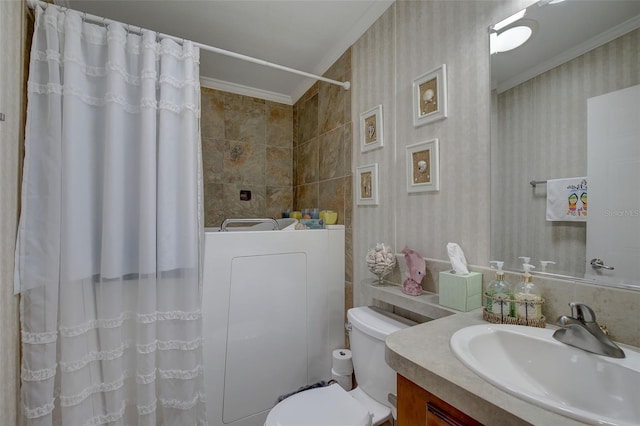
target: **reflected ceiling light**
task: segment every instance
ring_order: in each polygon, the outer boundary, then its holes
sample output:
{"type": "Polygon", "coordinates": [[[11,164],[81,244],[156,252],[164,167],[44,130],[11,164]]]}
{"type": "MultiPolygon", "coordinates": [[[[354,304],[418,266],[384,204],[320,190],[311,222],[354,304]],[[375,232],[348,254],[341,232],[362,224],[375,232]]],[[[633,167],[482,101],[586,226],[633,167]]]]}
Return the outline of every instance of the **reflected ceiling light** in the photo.
{"type": "Polygon", "coordinates": [[[491,54],[510,51],[522,45],[530,38],[533,33],[532,27],[527,26],[514,26],[500,33],[491,33],[491,54]]]}
{"type": "Polygon", "coordinates": [[[501,25],[503,21],[493,27],[490,36],[490,53],[492,54],[510,51],[521,46],[533,36],[538,26],[536,21],[529,19],[513,20],[505,25],[501,25]]]}

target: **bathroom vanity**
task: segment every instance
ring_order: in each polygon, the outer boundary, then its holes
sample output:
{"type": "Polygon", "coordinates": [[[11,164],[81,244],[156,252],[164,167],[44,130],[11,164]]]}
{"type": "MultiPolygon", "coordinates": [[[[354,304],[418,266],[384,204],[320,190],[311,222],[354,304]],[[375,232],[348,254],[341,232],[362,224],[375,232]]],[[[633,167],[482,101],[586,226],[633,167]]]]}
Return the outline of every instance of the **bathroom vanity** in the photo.
{"type": "Polygon", "coordinates": [[[534,424],[564,426],[574,426],[584,424],[574,420],[544,409],[513,396],[488,383],[462,364],[451,351],[449,343],[452,335],[458,330],[468,326],[479,324],[487,324],[482,318],[481,309],[465,313],[458,313],[409,328],[393,334],[386,339],[386,362],[398,373],[398,426],[454,424],[517,425],[534,424]],[[429,404],[438,408],[454,420],[460,418],[459,423],[442,421],[442,416],[438,417],[433,411],[428,409],[429,404]]]}
{"type": "Polygon", "coordinates": [[[403,426],[424,425],[429,426],[452,425],[481,426],[479,422],[422,388],[398,373],[397,378],[398,404],[397,406],[398,412],[397,426],[403,426]]]}

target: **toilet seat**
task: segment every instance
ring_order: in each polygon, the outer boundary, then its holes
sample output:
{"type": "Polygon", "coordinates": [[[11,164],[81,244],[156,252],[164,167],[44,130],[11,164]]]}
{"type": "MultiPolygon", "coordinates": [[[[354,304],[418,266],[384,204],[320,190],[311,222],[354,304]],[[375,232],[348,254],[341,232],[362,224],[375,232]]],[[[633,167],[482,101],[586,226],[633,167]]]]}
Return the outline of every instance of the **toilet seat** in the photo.
{"type": "Polygon", "coordinates": [[[366,426],[371,424],[371,416],[366,408],[336,383],[332,385],[300,392],[282,401],[271,410],[265,422],[265,426],[298,426],[302,425],[309,426],[366,426]]]}

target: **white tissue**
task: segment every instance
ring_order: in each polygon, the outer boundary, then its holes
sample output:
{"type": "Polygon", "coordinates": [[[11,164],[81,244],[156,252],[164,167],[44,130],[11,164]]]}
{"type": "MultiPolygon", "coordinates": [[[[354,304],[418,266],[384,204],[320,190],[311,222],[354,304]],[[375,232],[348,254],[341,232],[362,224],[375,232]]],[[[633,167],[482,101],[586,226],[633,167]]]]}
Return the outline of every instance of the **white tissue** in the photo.
{"type": "Polygon", "coordinates": [[[467,262],[463,252],[461,248],[458,244],[454,243],[447,243],[447,250],[450,261],[455,274],[465,275],[469,274],[467,266],[467,262]]]}

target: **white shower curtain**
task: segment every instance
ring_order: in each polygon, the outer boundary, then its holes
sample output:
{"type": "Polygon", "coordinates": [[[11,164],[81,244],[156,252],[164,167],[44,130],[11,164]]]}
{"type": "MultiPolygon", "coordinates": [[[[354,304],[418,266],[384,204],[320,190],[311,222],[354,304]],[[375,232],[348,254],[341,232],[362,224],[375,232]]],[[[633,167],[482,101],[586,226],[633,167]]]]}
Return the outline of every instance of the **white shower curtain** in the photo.
{"type": "Polygon", "coordinates": [[[121,24],[99,25],[85,22],[81,14],[51,6],[44,10],[37,8],[29,74],[26,146],[21,213],[16,254],[16,285],[22,293],[21,308],[23,357],[21,374],[23,410],[29,424],[96,425],[100,424],[153,425],[205,425],[202,360],[201,289],[202,194],[199,122],[199,51],[189,41],[179,44],[169,39],[157,40],[156,32],[146,31],[134,34],[121,24]]]}

